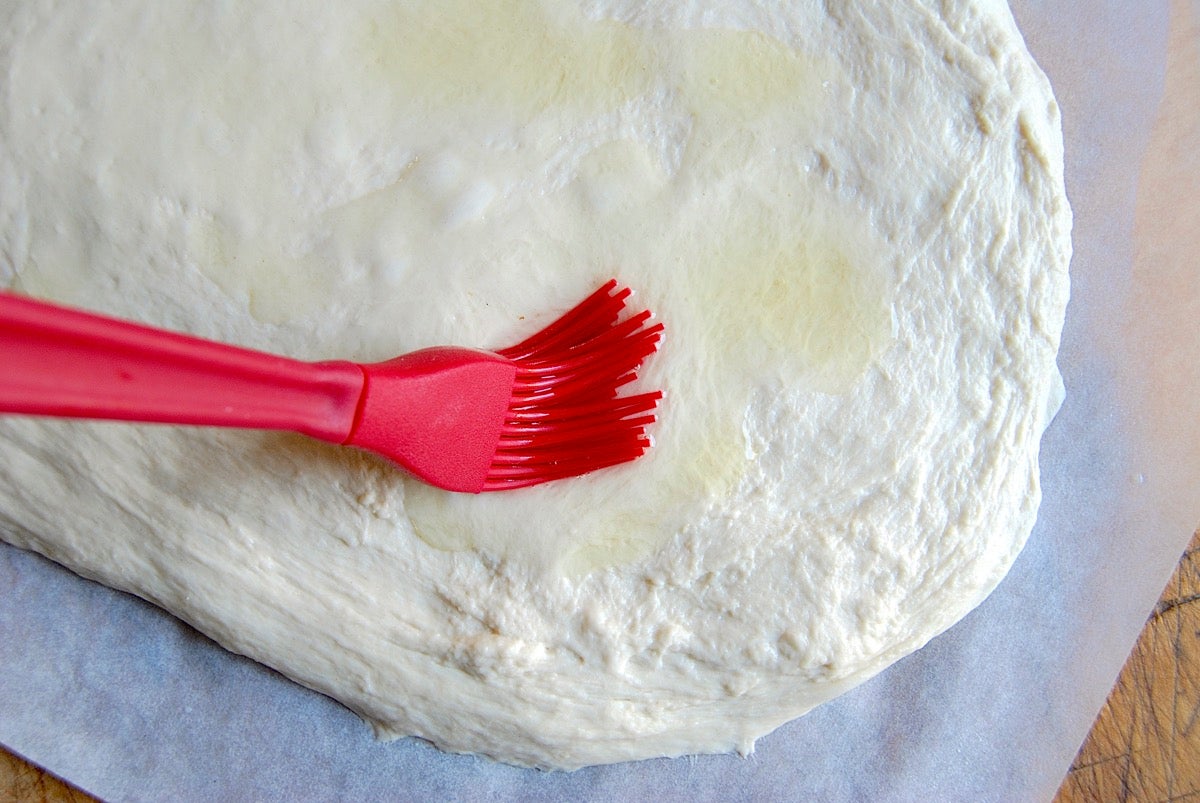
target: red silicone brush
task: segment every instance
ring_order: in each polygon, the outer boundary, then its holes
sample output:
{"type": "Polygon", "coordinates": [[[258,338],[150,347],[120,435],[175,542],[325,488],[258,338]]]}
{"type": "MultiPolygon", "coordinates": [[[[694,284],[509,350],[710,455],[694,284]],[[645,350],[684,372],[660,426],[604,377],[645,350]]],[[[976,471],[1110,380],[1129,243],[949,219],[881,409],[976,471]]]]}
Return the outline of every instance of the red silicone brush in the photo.
{"type": "Polygon", "coordinates": [[[449,490],[475,493],[517,488],[586,473],[635,459],[651,445],[644,428],[653,422],[660,391],[620,397],[619,389],[636,378],[639,365],[657,349],[663,326],[649,323],[649,311],[622,318],[629,291],[610,281],[551,325],[516,346],[495,352],[452,347],[425,349],[381,363],[361,364],[345,361],[309,363],[173,333],[0,292],[0,413],[296,431],[324,441],[367,449],[396,462],[427,483],[449,490]]]}

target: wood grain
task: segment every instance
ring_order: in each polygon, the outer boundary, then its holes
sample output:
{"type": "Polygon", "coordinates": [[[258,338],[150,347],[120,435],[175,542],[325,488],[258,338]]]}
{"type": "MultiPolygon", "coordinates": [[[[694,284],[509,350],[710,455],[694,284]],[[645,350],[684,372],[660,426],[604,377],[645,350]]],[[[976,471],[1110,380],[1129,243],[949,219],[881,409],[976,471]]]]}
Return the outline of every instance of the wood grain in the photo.
{"type": "Polygon", "coordinates": [[[0,803],[89,803],[94,799],[46,772],[5,751],[0,750],[0,803]]]}
{"type": "Polygon", "coordinates": [[[1200,530],[1195,535],[1155,609],[1082,749],[1078,754],[1058,794],[1057,803],[1089,803],[1099,801],[1159,803],[1200,800],[1200,530]]]}

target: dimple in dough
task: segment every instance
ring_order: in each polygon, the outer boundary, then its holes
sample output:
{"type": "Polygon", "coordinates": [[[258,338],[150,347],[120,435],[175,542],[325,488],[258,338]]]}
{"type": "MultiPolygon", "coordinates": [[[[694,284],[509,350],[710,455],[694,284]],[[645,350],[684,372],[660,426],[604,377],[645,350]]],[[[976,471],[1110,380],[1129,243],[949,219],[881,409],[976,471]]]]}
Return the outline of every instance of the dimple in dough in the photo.
{"type": "Polygon", "coordinates": [[[432,491],[371,457],[286,435],[22,420],[0,421],[0,536],[168,609],[222,643],[346,703],[385,736],[411,735],[518,764],[563,768],[663,755],[736,750],[917,648],[975,606],[1002,578],[1032,528],[1038,503],[1037,445],[1063,391],[1054,361],[1068,292],[1069,227],[1057,106],[1002,3],[785,4],[430,0],[189,6],[124,1],[57,14],[48,0],[22,0],[0,38],[8,92],[0,119],[0,281],[21,291],[301,358],[380,359],[434,343],[501,347],[535,330],[611,274],[631,285],[667,326],[668,338],[641,381],[667,391],[652,452],[632,465],[526,491],[473,497],[432,491]]]}

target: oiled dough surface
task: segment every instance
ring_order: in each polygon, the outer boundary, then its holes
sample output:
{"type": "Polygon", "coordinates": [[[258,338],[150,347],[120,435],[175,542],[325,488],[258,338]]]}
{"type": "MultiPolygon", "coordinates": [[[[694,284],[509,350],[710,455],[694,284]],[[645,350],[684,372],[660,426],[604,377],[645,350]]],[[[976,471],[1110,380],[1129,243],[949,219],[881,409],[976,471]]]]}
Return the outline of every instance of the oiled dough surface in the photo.
{"type": "Polygon", "coordinates": [[[667,325],[667,339],[643,380],[667,392],[652,452],[634,465],[524,492],[468,498],[429,490],[371,457],[283,435],[5,419],[0,424],[0,536],[158,603],[223,643],[345,703],[387,735],[419,734],[445,748],[551,768],[737,748],[913,651],[979,603],[1010,567],[1037,515],[1039,438],[1062,394],[1054,360],[1068,292],[1069,227],[1057,106],[1001,2],[777,3],[536,2],[153,3],[121,0],[58,12],[49,0],[16,0],[0,7],[0,283],[28,293],[297,357],[372,360],[439,342],[499,348],[533,331],[613,274],[667,325]]]}

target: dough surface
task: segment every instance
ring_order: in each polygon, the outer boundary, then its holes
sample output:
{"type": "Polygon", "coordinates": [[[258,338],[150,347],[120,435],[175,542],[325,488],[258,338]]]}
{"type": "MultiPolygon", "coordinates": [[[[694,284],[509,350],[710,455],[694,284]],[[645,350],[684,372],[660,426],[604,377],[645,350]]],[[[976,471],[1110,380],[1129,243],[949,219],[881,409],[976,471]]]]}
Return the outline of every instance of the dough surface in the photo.
{"type": "Polygon", "coordinates": [[[1039,440],[1063,395],[1055,360],[1068,292],[1071,216],[1064,191],[1059,109],[1002,1],[900,0],[883,4],[525,0],[167,3],[121,0],[60,11],[48,0],[0,3],[0,284],[33,295],[304,359],[377,360],[436,343],[501,348],[535,331],[611,275],[632,286],[668,329],[641,383],[666,390],[652,452],[632,465],[526,491],[472,497],[432,491],[372,457],[289,435],[37,420],[0,419],[0,537],[162,606],[221,643],[343,702],[385,737],[408,735],[520,765],[564,768],[665,755],[752,749],[754,740],[917,649],[975,607],[1007,573],[1037,517],[1039,440]]]}

